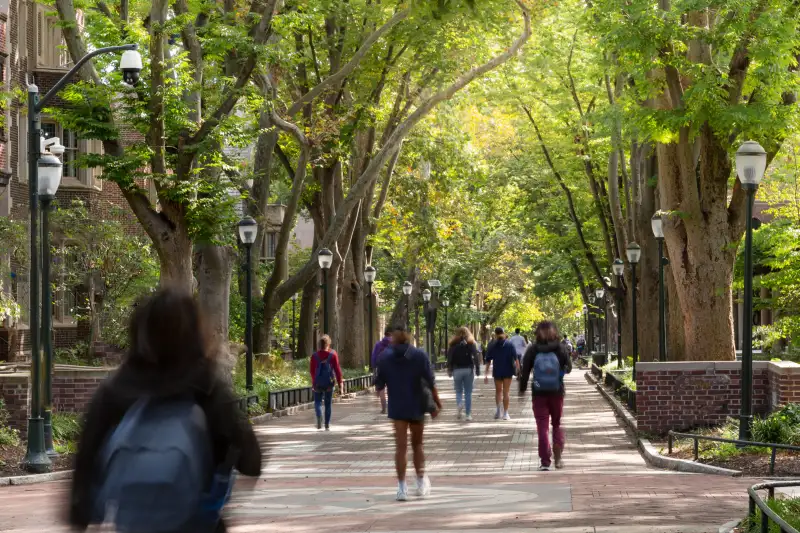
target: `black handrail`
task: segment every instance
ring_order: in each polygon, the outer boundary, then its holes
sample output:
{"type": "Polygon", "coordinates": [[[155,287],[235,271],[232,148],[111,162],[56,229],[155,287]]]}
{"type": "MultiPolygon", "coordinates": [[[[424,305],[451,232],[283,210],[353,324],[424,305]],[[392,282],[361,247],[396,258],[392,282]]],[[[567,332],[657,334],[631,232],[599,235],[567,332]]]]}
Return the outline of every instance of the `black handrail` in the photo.
{"type": "MultiPolygon", "coordinates": [[[[312,386],[298,388],[270,391],[269,396],[268,403],[270,411],[275,411],[307,403],[311,403],[314,399],[312,386]]],[[[367,389],[373,386],[373,382],[374,376],[370,374],[344,380],[344,386],[345,392],[354,392],[367,389]]]]}
{"type": "Polygon", "coordinates": [[[796,451],[800,451],[800,446],[796,446],[783,444],[748,441],[718,437],[698,435],[694,434],[669,431],[668,436],[668,453],[672,455],[673,443],[674,438],[688,438],[693,439],[693,448],[694,460],[697,461],[699,454],[699,440],[704,440],[735,444],[739,446],[745,446],[771,448],[771,453],[769,474],[773,476],[777,449],[796,451]]]}
{"type": "Polygon", "coordinates": [[[769,508],[768,502],[774,499],[776,488],[793,487],[800,487],[800,481],[776,481],[757,484],[752,486],[748,489],[749,501],[748,518],[754,518],[756,514],[756,507],[760,508],[761,514],[760,533],[769,533],[770,523],[773,522],[780,528],[780,533],[800,533],[797,529],[788,524],[785,520],[776,514],[773,510],[769,508]],[[758,495],[757,490],[768,490],[768,497],[766,502],[758,495]]]}

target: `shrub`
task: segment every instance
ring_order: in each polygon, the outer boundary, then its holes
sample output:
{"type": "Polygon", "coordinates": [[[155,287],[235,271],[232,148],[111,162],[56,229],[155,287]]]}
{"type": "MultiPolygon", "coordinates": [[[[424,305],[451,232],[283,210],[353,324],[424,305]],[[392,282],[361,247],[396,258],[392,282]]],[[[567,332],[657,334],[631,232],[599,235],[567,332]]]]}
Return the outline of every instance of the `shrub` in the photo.
{"type": "Polygon", "coordinates": [[[0,446],[15,446],[19,444],[20,440],[18,431],[8,426],[10,416],[5,406],[4,401],[0,397],[0,446]]]}
{"type": "Polygon", "coordinates": [[[800,404],[788,404],[779,410],[771,414],[765,418],[755,417],[752,424],[752,435],[754,440],[760,442],[782,444],[796,444],[800,443],[800,404]]]}
{"type": "Polygon", "coordinates": [[[73,413],[54,413],[52,415],[52,421],[53,439],[62,443],[73,442],[77,442],[80,437],[82,429],[82,419],[81,415],[73,413]]]}
{"type": "Polygon", "coordinates": [[[96,367],[103,366],[104,362],[101,358],[89,357],[89,348],[88,343],[81,341],[69,348],[61,348],[54,350],[54,363],[59,364],[85,366],[92,366],[96,367]]]}
{"type": "MultiPolygon", "coordinates": [[[[789,499],[773,499],[768,502],[768,506],[779,516],[785,520],[788,524],[796,529],[800,527],[800,498],[793,498],[789,499]]],[[[747,518],[742,525],[742,531],[749,533],[761,533],[761,513],[760,509],[756,509],[756,514],[747,518]]],[[[781,533],[781,529],[777,524],[771,523],[768,529],[769,533],[781,533]]]]}

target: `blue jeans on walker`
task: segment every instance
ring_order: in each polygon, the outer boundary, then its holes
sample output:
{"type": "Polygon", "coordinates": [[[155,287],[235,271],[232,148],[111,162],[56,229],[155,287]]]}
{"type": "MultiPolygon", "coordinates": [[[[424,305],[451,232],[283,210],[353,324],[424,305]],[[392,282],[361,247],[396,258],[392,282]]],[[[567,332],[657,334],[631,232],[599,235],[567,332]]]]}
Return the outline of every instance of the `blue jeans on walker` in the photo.
{"type": "Polygon", "coordinates": [[[457,405],[465,407],[466,415],[471,415],[472,397],[474,378],[474,370],[471,368],[457,368],[453,370],[453,376],[457,405]]]}
{"type": "Polygon", "coordinates": [[[325,412],[325,424],[327,427],[330,423],[332,411],[332,403],[333,389],[325,391],[314,391],[314,405],[316,416],[321,418],[322,414],[322,406],[323,398],[324,396],[325,412]]]}

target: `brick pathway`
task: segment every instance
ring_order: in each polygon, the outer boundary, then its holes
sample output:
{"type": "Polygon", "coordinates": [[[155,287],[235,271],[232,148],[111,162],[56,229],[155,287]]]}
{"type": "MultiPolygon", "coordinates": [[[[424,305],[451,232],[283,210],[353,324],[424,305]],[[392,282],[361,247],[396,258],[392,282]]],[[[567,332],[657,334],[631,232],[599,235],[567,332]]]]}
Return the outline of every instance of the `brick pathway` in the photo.
{"type": "MultiPolygon", "coordinates": [[[[238,489],[229,508],[231,529],[234,533],[344,531],[373,532],[487,531],[575,533],[716,532],[722,524],[746,512],[745,487],[754,480],[674,473],[651,469],[645,463],[607,405],[579,371],[567,377],[568,394],[565,412],[567,435],[564,471],[537,472],[536,438],[529,397],[521,401],[512,395],[512,422],[493,421],[493,389],[478,380],[472,413],[476,420],[469,424],[455,421],[455,404],[451,381],[439,379],[446,408],[440,418],[426,427],[426,453],[434,490],[431,499],[394,502],[393,441],[390,424],[380,414],[377,398],[364,397],[335,405],[331,432],[316,431],[311,410],[258,428],[268,456],[264,476],[252,487],[238,489]]],[[[65,484],[0,488],[0,531],[26,532],[65,531],[57,518],[65,493],[65,484]]]]}

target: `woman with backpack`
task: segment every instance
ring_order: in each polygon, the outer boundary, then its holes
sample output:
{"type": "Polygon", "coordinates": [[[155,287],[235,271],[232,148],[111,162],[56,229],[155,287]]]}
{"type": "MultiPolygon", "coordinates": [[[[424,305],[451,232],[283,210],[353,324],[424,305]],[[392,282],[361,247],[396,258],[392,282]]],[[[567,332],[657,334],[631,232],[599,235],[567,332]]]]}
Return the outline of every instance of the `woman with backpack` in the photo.
{"type": "Polygon", "coordinates": [[[526,392],[528,379],[532,370],[534,375],[532,388],[534,417],[536,421],[538,440],[538,451],[540,459],[540,470],[549,472],[551,463],[551,450],[549,436],[549,424],[552,423],[553,431],[553,444],[552,453],[556,469],[563,468],[562,456],[565,443],[564,431],[561,425],[565,392],[563,376],[572,370],[571,359],[555,325],[548,321],[543,321],[536,328],[535,343],[528,348],[524,357],[519,389],[521,396],[526,392]]]}
{"type": "Polygon", "coordinates": [[[342,395],[344,394],[344,388],[343,377],[337,353],[331,349],[331,338],[327,335],[323,335],[320,339],[318,344],[319,350],[312,355],[310,362],[310,371],[312,382],[312,388],[314,392],[314,402],[316,417],[316,425],[318,430],[322,428],[322,404],[324,399],[325,411],[325,430],[329,432],[332,412],[332,400],[334,387],[338,384],[342,395]]]}
{"type": "Polygon", "coordinates": [[[206,533],[225,530],[220,514],[229,494],[232,467],[247,476],[260,476],[262,462],[261,450],[251,425],[238,406],[238,400],[205,343],[199,309],[188,292],[166,287],[134,308],[129,327],[129,351],[118,370],[98,387],[88,409],[77,453],[69,503],[69,522],[76,530],[85,530],[90,523],[103,523],[108,508],[113,508],[117,530],[144,530],[206,533]]]}
{"type": "Polygon", "coordinates": [[[398,325],[393,328],[392,343],[379,358],[375,384],[377,391],[388,387],[388,417],[393,421],[395,432],[395,463],[398,482],[397,501],[405,501],[409,498],[406,480],[408,436],[410,432],[414,466],[417,477],[417,496],[424,498],[430,494],[431,488],[430,480],[425,472],[425,460],[423,448],[423,437],[425,414],[430,414],[435,418],[442,407],[435,384],[435,378],[428,355],[424,351],[413,346],[411,337],[403,325],[398,325]]]}
{"type": "Polygon", "coordinates": [[[490,344],[485,358],[486,368],[485,383],[488,383],[489,366],[492,365],[493,376],[495,384],[496,402],[497,409],[494,418],[507,421],[511,419],[509,412],[510,390],[513,377],[519,374],[519,360],[515,348],[507,338],[502,327],[496,327],[495,332],[495,340],[490,344]]]}
{"type": "Polygon", "coordinates": [[[453,378],[458,412],[457,417],[460,421],[466,411],[466,422],[472,421],[471,413],[474,378],[480,375],[480,356],[473,336],[468,328],[460,327],[450,341],[447,356],[448,375],[453,378]]]}

